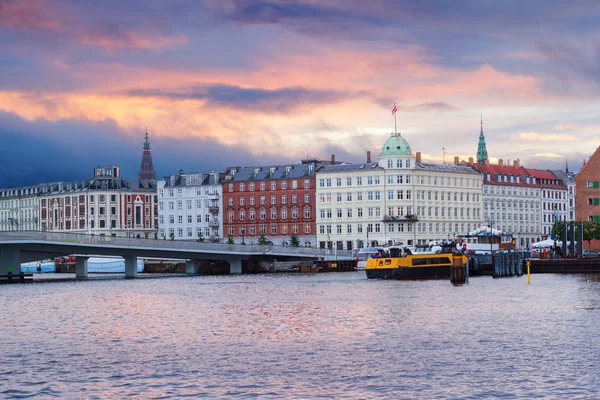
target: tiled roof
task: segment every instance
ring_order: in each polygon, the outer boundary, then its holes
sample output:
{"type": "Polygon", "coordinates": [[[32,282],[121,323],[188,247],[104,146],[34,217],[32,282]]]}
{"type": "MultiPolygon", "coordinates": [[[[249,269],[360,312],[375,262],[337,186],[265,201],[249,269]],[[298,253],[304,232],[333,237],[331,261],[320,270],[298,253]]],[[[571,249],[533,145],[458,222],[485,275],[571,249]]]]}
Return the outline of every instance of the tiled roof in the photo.
{"type": "Polygon", "coordinates": [[[319,173],[324,173],[346,171],[358,171],[379,170],[377,171],[383,170],[376,161],[371,163],[357,164],[347,164],[325,165],[321,165],[318,170],[319,173]]]}
{"type": "Polygon", "coordinates": [[[287,165],[259,166],[255,167],[228,167],[224,180],[230,182],[237,181],[258,180],[281,179],[289,179],[309,177],[315,177],[316,164],[289,164],[287,165]],[[234,169],[236,173],[232,173],[234,169]]]}
{"type": "Polygon", "coordinates": [[[438,171],[443,171],[464,173],[479,174],[478,171],[469,166],[450,164],[443,164],[421,163],[416,163],[415,169],[420,169],[438,171]]]}

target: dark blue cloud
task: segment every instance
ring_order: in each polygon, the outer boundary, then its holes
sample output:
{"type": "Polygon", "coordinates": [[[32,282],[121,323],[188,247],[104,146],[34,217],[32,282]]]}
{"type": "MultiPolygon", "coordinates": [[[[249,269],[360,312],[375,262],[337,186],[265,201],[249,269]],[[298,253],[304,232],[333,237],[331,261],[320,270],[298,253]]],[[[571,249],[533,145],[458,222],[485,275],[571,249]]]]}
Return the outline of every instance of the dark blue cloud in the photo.
{"type": "Polygon", "coordinates": [[[162,97],[174,99],[190,99],[207,100],[209,106],[221,106],[266,112],[288,112],[296,108],[309,104],[314,105],[335,102],[358,94],[322,90],[311,90],[303,88],[284,88],[271,90],[256,88],[245,88],[227,85],[198,85],[182,89],[168,90],[143,89],[128,91],[126,95],[141,97],[162,97]]]}
{"type": "MultiPolygon", "coordinates": [[[[116,165],[120,167],[123,177],[135,179],[139,173],[143,143],[143,131],[135,135],[124,131],[112,121],[96,122],[81,120],[66,120],[55,122],[41,121],[26,121],[10,113],[0,112],[0,149],[3,149],[0,159],[0,188],[15,187],[60,181],[74,181],[87,179],[93,176],[93,167],[100,165],[116,165]]],[[[236,165],[261,165],[280,162],[300,161],[274,158],[265,159],[250,153],[236,143],[229,146],[221,144],[215,141],[192,137],[177,138],[152,136],[150,128],[150,138],[155,170],[158,177],[174,174],[180,169],[203,172],[224,170],[231,162],[231,154],[235,153],[236,165]]]]}

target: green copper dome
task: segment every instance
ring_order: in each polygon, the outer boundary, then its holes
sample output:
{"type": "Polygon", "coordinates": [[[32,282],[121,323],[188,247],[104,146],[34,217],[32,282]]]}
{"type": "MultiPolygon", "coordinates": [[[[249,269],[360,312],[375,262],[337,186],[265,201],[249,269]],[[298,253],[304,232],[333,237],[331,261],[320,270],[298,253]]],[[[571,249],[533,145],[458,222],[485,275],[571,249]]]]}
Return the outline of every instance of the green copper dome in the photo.
{"type": "Polygon", "coordinates": [[[410,156],[412,155],[410,146],[406,140],[399,134],[390,137],[383,146],[381,155],[382,157],[389,156],[410,156]]]}

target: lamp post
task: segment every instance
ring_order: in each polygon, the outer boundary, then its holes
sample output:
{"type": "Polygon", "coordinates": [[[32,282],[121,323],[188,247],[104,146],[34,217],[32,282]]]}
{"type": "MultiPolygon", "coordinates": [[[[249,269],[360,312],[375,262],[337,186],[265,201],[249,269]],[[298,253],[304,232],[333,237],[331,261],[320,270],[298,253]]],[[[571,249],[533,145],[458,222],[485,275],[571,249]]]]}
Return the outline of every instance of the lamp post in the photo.
{"type": "Polygon", "coordinates": [[[240,244],[245,245],[245,241],[244,238],[246,231],[244,227],[242,227],[240,231],[242,238],[242,243],[240,244]]]}
{"type": "Polygon", "coordinates": [[[493,224],[494,210],[495,209],[491,208],[490,215],[490,255],[494,254],[493,253],[493,224]]]}

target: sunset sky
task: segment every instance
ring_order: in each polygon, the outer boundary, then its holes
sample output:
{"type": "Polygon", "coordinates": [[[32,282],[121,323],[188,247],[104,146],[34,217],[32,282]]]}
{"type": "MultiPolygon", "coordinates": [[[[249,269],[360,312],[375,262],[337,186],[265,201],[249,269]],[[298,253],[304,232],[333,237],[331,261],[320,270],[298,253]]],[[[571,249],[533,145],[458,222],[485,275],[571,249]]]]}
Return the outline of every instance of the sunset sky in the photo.
{"type": "Polygon", "coordinates": [[[519,159],[528,168],[563,169],[567,158],[571,170],[577,170],[600,144],[600,3],[596,1],[512,1],[462,0],[380,1],[346,0],[332,1],[138,0],[68,1],[0,0],[0,188],[90,178],[94,165],[119,165],[125,177],[135,178],[139,170],[144,132],[148,127],[157,177],[173,174],[179,170],[208,172],[234,165],[262,165],[298,162],[306,156],[355,162],[364,161],[367,149],[376,156],[394,128],[393,105],[398,104],[397,126],[414,150],[422,153],[424,161],[443,162],[458,156],[465,158],[476,155],[481,113],[490,161],[519,159]]]}

